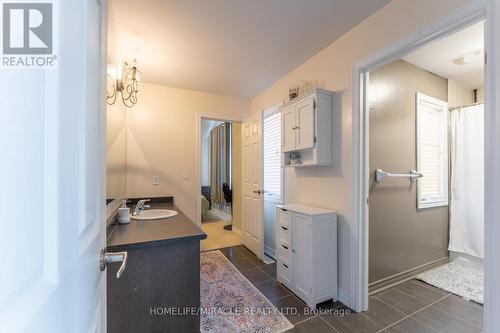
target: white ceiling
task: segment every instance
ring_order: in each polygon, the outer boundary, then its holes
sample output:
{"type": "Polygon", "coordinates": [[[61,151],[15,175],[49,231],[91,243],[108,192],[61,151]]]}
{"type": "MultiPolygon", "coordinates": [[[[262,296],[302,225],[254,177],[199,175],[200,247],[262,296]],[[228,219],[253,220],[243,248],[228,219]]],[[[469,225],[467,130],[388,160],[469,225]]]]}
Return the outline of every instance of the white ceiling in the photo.
{"type": "Polygon", "coordinates": [[[112,9],[115,19],[120,43],[119,47],[122,58],[129,61],[136,57],[146,82],[237,97],[250,98],[260,92],[371,15],[391,0],[203,0],[112,0],[112,9]]]}
{"type": "Polygon", "coordinates": [[[480,57],[474,59],[470,64],[459,65],[454,62],[455,59],[473,51],[484,48],[484,23],[480,22],[449,36],[427,45],[404,57],[403,60],[443,77],[451,79],[463,84],[471,89],[484,87],[484,60],[480,57]]]}

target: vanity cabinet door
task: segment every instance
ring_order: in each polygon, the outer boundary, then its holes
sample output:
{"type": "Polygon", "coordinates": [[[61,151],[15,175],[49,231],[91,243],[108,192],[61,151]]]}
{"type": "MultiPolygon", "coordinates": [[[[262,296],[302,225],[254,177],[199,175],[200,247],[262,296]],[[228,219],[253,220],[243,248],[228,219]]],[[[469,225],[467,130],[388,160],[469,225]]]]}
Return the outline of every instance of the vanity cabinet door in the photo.
{"type": "Polygon", "coordinates": [[[282,148],[283,152],[293,151],[296,150],[296,118],[295,105],[282,111],[282,148]]]}
{"type": "Polygon", "coordinates": [[[296,120],[297,124],[296,129],[296,149],[300,150],[312,148],[315,146],[315,139],[314,141],[315,133],[315,101],[314,97],[310,97],[299,103],[296,109],[296,120]]]}

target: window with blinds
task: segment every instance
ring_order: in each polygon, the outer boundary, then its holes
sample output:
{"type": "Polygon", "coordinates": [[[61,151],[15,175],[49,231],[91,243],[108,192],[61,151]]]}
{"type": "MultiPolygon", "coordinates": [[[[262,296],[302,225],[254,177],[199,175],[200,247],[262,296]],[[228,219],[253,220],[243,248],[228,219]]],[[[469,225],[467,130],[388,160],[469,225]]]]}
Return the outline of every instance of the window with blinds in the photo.
{"type": "Polygon", "coordinates": [[[282,180],[281,159],[281,115],[279,112],[275,112],[264,117],[263,134],[263,155],[264,161],[263,165],[264,175],[264,188],[265,198],[281,201],[281,184],[282,180]]]}
{"type": "Polygon", "coordinates": [[[417,196],[417,208],[424,208],[442,206],[448,205],[448,103],[417,92],[416,105],[417,103],[417,167],[419,172],[423,174],[423,177],[418,179],[417,196]]]}

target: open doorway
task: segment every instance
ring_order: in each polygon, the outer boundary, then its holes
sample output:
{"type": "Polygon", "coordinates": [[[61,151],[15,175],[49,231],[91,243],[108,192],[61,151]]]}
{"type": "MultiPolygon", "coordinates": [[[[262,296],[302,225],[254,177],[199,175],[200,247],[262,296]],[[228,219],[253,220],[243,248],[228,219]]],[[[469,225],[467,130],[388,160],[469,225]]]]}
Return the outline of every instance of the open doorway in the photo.
{"type": "Polygon", "coordinates": [[[425,293],[431,295],[433,308],[444,313],[449,306],[461,307],[460,317],[470,316],[466,321],[454,320],[442,327],[447,330],[458,324],[468,332],[482,330],[484,282],[484,95],[484,22],[478,22],[448,36],[425,45],[388,64],[370,71],[367,84],[368,100],[369,222],[369,265],[368,278],[371,302],[381,301],[405,313],[410,310],[397,305],[397,298],[404,295],[406,304],[416,305],[410,312],[421,322],[431,321],[421,297],[425,293]]]}
{"type": "Polygon", "coordinates": [[[241,153],[241,124],[234,122],[201,118],[201,147],[200,151],[201,171],[201,226],[208,238],[200,243],[202,250],[208,250],[232,246],[241,244],[240,236],[236,231],[239,224],[239,202],[238,187],[241,177],[240,167],[241,153]],[[233,229],[235,221],[237,226],[233,229]]]}
{"type": "Polygon", "coordinates": [[[264,245],[264,251],[266,255],[276,259],[276,225],[276,206],[283,203],[283,176],[281,152],[282,148],[281,119],[281,114],[278,107],[274,107],[264,112],[263,117],[263,184],[264,200],[263,205],[264,245]]]}

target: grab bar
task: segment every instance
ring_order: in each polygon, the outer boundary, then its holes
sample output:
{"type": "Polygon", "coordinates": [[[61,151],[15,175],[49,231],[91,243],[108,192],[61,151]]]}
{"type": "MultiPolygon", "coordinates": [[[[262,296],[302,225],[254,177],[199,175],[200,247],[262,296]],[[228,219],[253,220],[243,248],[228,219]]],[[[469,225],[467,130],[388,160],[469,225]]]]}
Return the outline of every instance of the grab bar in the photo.
{"type": "Polygon", "coordinates": [[[375,176],[375,180],[376,182],[380,182],[385,178],[409,178],[411,182],[415,181],[415,179],[420,178],[424,176],[423,174],[414,170],[410,170],[408,174],[394,174],[386,172],[380,169],[376,169],[375,176]]]}

